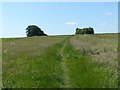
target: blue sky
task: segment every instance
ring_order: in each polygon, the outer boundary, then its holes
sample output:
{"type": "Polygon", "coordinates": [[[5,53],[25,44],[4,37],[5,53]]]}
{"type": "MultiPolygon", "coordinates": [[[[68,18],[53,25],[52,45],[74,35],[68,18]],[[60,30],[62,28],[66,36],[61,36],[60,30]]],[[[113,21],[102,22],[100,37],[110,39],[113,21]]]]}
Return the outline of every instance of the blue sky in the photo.
{"type": "Polygon", "coordinates": [[[51,35],[61,35],[74,34],[77,27],[81,28],[86,27],[93,27],[95,31],[95,33],[109,33],[118,32],[118,3],[116,2],[6,2],[2,3],[2,37],[26,37],[26,29],[28,25],[36,25],[40,27],[46,34],[51,35]]]}

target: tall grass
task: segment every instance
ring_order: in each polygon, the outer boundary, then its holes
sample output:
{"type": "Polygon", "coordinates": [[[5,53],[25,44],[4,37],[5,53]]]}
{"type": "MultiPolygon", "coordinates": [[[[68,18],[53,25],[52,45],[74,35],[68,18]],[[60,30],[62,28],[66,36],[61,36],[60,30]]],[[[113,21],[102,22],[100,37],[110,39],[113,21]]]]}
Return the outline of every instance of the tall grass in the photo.
{"type": "Polygon", "coordinates": [[[3,57],[3,64],[2,62],[3,70],[3,87],[6,88],[111,88],[109,87],[114,88],[118,87],[117,72],[117,60],[116,53],[117,45],[116,36],[108,35],[82,35],[78,36],[64,36],[38,37],[34,37],[18,39],[3,39],[3,49],[2,53],[3,57]],[[109,41],[114,40],[113,43],[109,41]],[[107,56],[109,55],[114,55],[112,56],[107,56]]]}
{"type": "Polygon", "coordinates": [[[100,64],[96,62],[94,64],[91,60],[91,57],[87,54],[88,53],[80,50],[75,50],[69,42],[68,42],[65,47],[64,52],[63,52],[66,57],[66,67],[68,68],[68,72],[70,85],[69,85],[70,87],[81,88],[111,88],[109,87],[114,88],[116,88],[118,84],[117,83],[117,78],[115,73],[114,75],[114,68],[107,69],[109,68],[103,64],[100,64]]]}
{"type": "Polygon", "coordinates": [[[12,47],[11,42],[11,40],[6,42],[7,41],[3,41],[3,87],[6,88],[44,88],[42,87],[47,88],[60,87],[63,82],[62,79],[62,71],[60,63],[61,59],[60,55],[58,54],[59,48],[63,47],[62,46],[62,43],[67,36],[63,36],[61,37],[41,37],[37,37],[22,39],[12,41],[12,43],[16,43],[14,45],[14,47],[12,47]],[[7,50],[5,53],[4,51],[7,49],[7,50]],[[46,45],[47,44],[49,45],[46,45]]]}
{"type": "Polygon", "coordinates": [[[2,87],[2,39],[0,37],[0,90],[2,87]]]}
{"type": "Polygon", "coordinates": [[[77,63],[70,63],[71,66],[74,66],[74,67],[69,67],[72,68],[75,73],[75,67],[76,65],[76,68],[80,68],[76,70],[77,71],[76,74],[71,71],[71,74],[72,72],[74,76],[72,77],[77,76],[78,76],[78,79],[74,80],[74,81],[78,82],[74,85],[77,85],[79,82],[78,88],[81,84],[81,87],[99,87],[110,88],[110,87],[114,88],[118,87],[118,76],[117,67],[118,69],[117,55],[118,51],[117,53],[117,34],[112,35],[107,34],[109,35],[81,35],[73,37],[70,41],[74,47],[73,51],[74,50],[76,50],[76,54],[74,53],[72,54],[77,56],[77,58],[75,59],[71,59],[70,58],[71,62],[77,61],[75,62],[77,63]],[[83,69],[81,68],[84,67],[83,69]],[[112,39],[112,43],[111,41],[112,39]],[[78,55],[77,53],[78,51],[78,55]],[[86,66],[86,70],[85,68],[86,66]],[[83,74],[82,72],[83,70],[83,74]],[[82,83],[79,83],[80,82],[82,83]]]}

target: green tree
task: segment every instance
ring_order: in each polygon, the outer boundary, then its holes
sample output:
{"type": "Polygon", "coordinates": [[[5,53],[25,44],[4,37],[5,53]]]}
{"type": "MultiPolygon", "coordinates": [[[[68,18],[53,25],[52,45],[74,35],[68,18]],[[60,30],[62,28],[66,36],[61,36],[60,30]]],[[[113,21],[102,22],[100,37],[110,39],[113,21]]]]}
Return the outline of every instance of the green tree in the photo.
{"type": "Polygon", "coordinates": [[[94,29],[90,27],[87,29],[89,30],[89,34],[94,34],[94,29]]]}
{"type": "Polygon", "coordinates": [[[26,31],[27,37],[36,36],[47,36],[47,34],[46,34],[41,30],[42,29],[35,25],[29,25],[26,29],[26,31]]]}
{"type": "Polygon", "coordinates": [[[76,28],[76,33],[74,34],[94,34],[94,29],[90,27],[88,28],[76,28]]]}

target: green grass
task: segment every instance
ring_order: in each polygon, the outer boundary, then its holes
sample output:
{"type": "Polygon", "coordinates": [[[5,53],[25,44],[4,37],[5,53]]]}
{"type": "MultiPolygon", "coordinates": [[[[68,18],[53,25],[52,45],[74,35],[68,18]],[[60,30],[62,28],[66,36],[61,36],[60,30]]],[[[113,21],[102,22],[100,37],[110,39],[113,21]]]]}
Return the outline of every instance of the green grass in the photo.
{"type": "MultiPolygon", "coordinates": [[[[2,39],[0,39],[0,77],[2,77],[2,39]]],[[[0,78],[0,88],[1,90],[2,82],[2,78],[0,78]]]]}
{"type": "Polygon", "coordinates": [[[76,70],[76,73],[71,72],[73,75],[73,77],[78,76],[78,78],[73,81],[76,81],[77,83],[75,85],[79,84],[78,85],[77,87],[81,86],[82,87],[102,87],[107,88],[111,87],[113,88],[118,87],[118,80],[117,76],[118,74],[117,70],[118,66],[118,56],[117,58],[118,50],[117,46],[118,44],[118,38],[117,34],[107,34],[105,35],[80,35],[73,37],[70,41],[75,49],[73,49],[74,50],[76,49],[77,51],[75,52],[79,52],[79,53],[75,55],[79,57],[76,58],[78,59],[72,59],[71,62],[76,60],[76,64],[72,63],[69,64],[74,67],[72,67],[73,71],[75,71],[75,66],[76,66],[81,69],[76,70]],[[83,66],[83,70],[82,68],[83,66]],[[92,84],[91,82],[92,80],[92,84]],[[80,56],[81,55],[83,56],[80,56]],[[85,73],[82,73],[83,72],[85,73]],[[81,79],[78,79],[79,78],[81,79]],[[84,83],[85,82],[87,83],[84,83]]]}
{"type": "MultiPolygon", "coordinates": [[[[3,74],[4,78],[2,79],[8,82],[3,83],[3,86],[7,87],[11,88],[9,87],[15,88],[19,87],[28,88],[33,87],[31,88],[36,87],[60,87],[58,86],[62,83],[61,78],[61,72],[62,74],[61,69],[59,63],[59,57],[56,56],[56,54],[57,50],[55,50],[61,46],[57,45],[53,46],[57,48],[48,48],[46,52],[46,54],[44,54],[40,57],[28,58],[30,57],[23,57],[15,59],[15,61],[11,63],[10,67],[9,65],[9,70],[11,71],[4,73],[3,74]]],[[[3,67],[3,71],[5,68],[6,67],[3,67]]]]}
{"type": "Polygon", "coordinates": [[[33,37],[17,39],[18,38],[10,39],[3,39],[2,56],[2,62],[3,72],[2,76],[3,88],[114,88],[118,87],[117,72],[117,40],[117,34],[105,34],[103,35],[84,35],[66,36],[53,36],[33,37]]]}
{"type": "Polygon", "coordinates": [[[66,48],[64,52],[64,55],[66,55],[66,66],[68,69],[68,73],[70,85],[69,85],[70,87],[85,88],[107,88],[111,87],[113,88],[117,87],[118,83],[117,85],[117,78],[115,74],[114,73],[114,68],[107,69],[107,66],[102,64],[100,64],[96,62],[95,63],[91,62],[90,63],[91,59],[90,56],[86,53],[82,51],[76,50],[68,43],[67,45],[66,43],[66,48]]]}
{"type": "Polygon", "coordinates": [[[6,42],[5,40],[5,44],[3,40],[3,44],[3,87],[10,88],[15,88],[20,87],[24,88],[41,87],[58,87],[63,83],[61,79],[62,70],[61,69],[59,62],[60,62],[60,58],[57,52],[61,46],[61,43],[59,42],[64,42],[62,41],[68,36],[63,36],[61,37],[36,37],[23,39],[14,41],[15,45],[13,46],[15,47],[9,46],[11,42],[6,42]],[[4,52],[4,49],[6,50],[8,51],[4,52]],[[41,45],[44,44],[44,46],[41,45]],[[59,45],[58,42],[60,43],[59,45]],[[6,44],[6,47],[4,47],[5,46],[6,44]],[[23,41],[23,45],[22,43],[23,41]],[[52,48],[51,46],[52,44],[52,48]],[[46,45],[47,44],[49,45],[46,45]]]}

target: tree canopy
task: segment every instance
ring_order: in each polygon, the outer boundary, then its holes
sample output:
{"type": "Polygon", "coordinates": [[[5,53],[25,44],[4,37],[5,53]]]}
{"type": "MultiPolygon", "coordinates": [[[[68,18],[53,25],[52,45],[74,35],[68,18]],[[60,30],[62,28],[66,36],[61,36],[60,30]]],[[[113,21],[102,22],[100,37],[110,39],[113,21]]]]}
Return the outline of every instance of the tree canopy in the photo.
{"type": "Polygon", "coordinates": [[[94,29],[90,27],[88,28],[76,28],[76,33],[74,34],[94,34],[94,29]]]}
{"type": "Polygon", "coordinates": [[[41,30],[42,29],[35,25],[29,25],[26,29],[26,31],[27,37],[36,36],[47,36],[47,34],[46,34],[41,30]]]}

